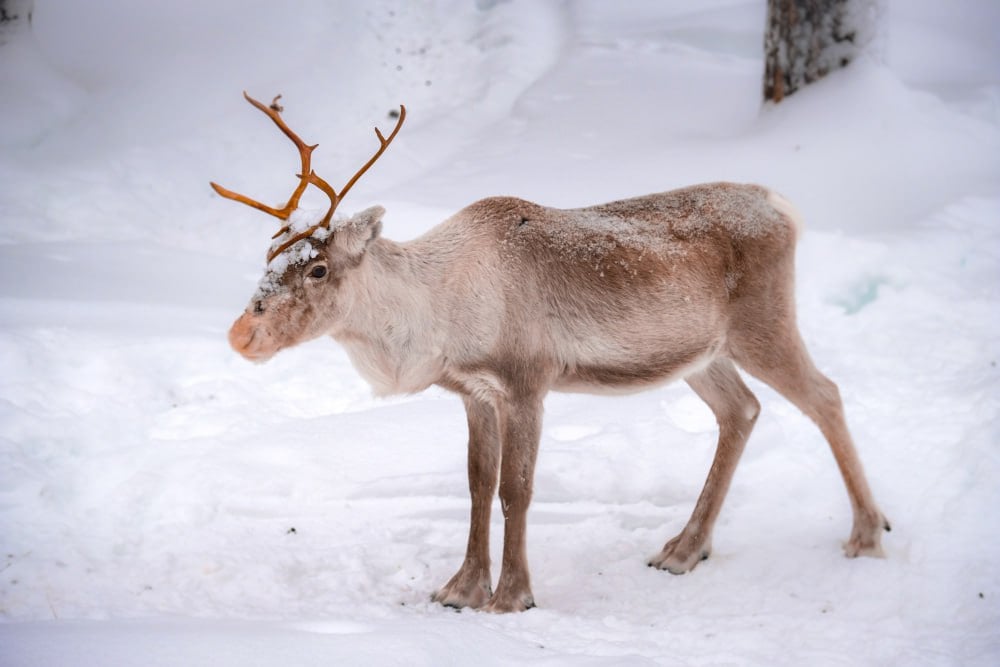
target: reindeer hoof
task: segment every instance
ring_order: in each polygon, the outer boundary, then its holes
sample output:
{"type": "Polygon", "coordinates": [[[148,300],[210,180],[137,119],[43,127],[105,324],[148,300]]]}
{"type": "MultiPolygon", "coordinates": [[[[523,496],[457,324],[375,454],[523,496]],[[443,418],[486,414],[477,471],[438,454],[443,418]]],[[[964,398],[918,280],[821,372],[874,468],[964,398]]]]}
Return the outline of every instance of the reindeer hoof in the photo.
{"type": "Polygon", "coordinates": [[[468,595],[445,589],[441,589],[431,596],[431,600],[444,606],[459,610],[465,608],[470,608],[477,609],[483,606],[489,598],[488,594],[480,595],[468,595]]]}
{"type": "Polygon", "coordinates": [[[849,539],[844,545],[845,555],[850,558],[861,556],[884,558],[885,554],[881,545],[881,536],[883,531],[887,532],[891,531],[891,526],[885,517],[879,513],[871,517],[860,520],[856,520],[849,539]]]}
{"type": "Polygon", "coordinates": [[[490,581],[488,575],[484,576],[476,574],[468,575],[464,569],[458,572],[447,584],[431,596],[432,601],[448,607],[459,609],[467,607],[477,609],[482,607],[490,600],[492,592],[490,581]]]}
{"type": "Polygon", "coordinates": [[[494,595],[486,605],[480,608],[480,611],[491,613],[500,613],[523,612],[536,606],[530,591],[519,595],[505,596],[494,595]]]}
{"type": "Polygon", "coordinates": [[[699,545],[685,539],[683,534],[672,539],[664,546],[663,550],[649,561],[648,565],[677,575],[686,573],[694,569],[700,562],[708,559],[711,552],[710,544],[699,545]]]}

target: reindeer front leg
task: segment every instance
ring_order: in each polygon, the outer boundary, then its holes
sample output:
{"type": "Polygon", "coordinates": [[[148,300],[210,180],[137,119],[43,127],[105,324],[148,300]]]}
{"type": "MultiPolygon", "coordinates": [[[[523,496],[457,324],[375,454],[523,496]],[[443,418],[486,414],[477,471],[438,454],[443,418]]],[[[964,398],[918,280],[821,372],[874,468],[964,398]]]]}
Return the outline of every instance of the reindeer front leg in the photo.
{"type": "Polygon", "coordinates": [[[471,397],[464,397],[469,429],[468,458],[468,473],[471,502],[470,532],[465,560],[458,571],[445,586],[434,594],[432,600],[444,605],[459,608],[465,607],[478,608],[486,604],[492,593],[490,568],[489,537],[491,506],[497,485],[500,456],[500,437],[498,431],[496,409],[493,405],[471,397]]]}
{"type": "Polygon", "coordinates": [[[541,431],[542,401],[540,396],[525,396],[517,399],[504,401],[499,413],[502,454],[500,475],[499,494],[505,519],[505,530],[501,572],[496,591],[483,610],[500,613],[525,610],[535,606],[531,591],[526,551],[526,513],[531,500],[534,470],[541,431]]]}

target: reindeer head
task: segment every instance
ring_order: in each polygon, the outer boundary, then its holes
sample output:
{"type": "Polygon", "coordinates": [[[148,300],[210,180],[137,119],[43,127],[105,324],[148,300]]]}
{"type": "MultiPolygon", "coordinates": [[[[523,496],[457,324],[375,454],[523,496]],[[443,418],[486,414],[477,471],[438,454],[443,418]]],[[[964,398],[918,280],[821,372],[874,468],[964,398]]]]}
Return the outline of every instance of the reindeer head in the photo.
{"type": "Polygon", "coordinates": [[[248,205],[278,218],[285,223],[274,236],[267,257],[267,268],[247,308],[230,329],[229,340],[233,348],[247,359],[264,362],[280,350],[332,331],[351,307],[354,290],[349,289],[353,270],[362,264],[368,244],[379,235],[384,208],[378,206],[367,209],[347,219],[333,221],[334,213],[339,203],[351,188],[382,154],[401,128],[406,112],[402,104],[396,126],[388,138],[375,128],[380,147],[338,193],[310,167],[311,153],[318,145],[307,145],[288,127],[280,116],[279,94],[268,107],[244,93],[246,100],[267,115],[298,148],[302,164],[299,184],[283,208],[273,208],[212,183],[213,189],[222,196],[248,205]],[[299,209],[299,200],[310,183],[329,196],[330,206],[324,214],[299,209]]]}

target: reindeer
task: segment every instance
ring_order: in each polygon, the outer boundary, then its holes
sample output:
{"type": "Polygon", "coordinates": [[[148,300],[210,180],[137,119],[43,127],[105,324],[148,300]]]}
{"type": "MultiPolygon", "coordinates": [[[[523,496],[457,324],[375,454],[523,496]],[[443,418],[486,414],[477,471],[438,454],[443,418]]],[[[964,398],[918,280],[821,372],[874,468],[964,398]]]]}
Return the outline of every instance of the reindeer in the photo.
{"type": "Polygon", "coordinates": [[[689,522],[648,564],[679,575],[693,569],[711,553],[713,527],[761,405],[738,374],[737,366],[776,389],[817,424],[830,446],[846,486],[853,513],[853,527],[844,548],[846,556],[882,556],[881,531],[891,528],[875,503],[847,427],[837,386],[814,367],[797,330],[793,289],[794,251],[802,220],[792,205],[774,191],[757,185],[711,183],[578,209],[557,210],[512,197],[492,197],[473,203],[414,241],[398,244],[379,235],[385,210],[377,205],[347,218],[332,219],[339,202],[394,140],[406,116],[404,106],[388,139],[376,128],[380,148],[338,193],[309,167],[312,150],[284,123],[276,100],[268,107],[244,94],[248,101],[267,115],[298,148],[302,165],[298,186],[284,207],[277,210],[212,183],[219,195],[257,208],[284,221],[267,254],[267,269],[247,307],[228,332],[232,348],[249,360],[262,363],[283,349],[327,334],[344,346],[356,368],[379,395],[418,392],[434,384],[460,395],[467,413],[471,523],[465,559],[455,575],[431,598],[443,605],[505,613],[534,607],[526,553],[526,521],[542,424],[543,399],[549,391],[616,393],[644,390],[681,378],[711,407],[719,426],[717,451],[689,522]],[[495,592],[491,586],[489,532],[492,499],[498,490],[505,522],[501,571],[495,592]],[[298,208],[299,199],[310,183],[328,195],[331,205],[321,217],[298,208]]]}

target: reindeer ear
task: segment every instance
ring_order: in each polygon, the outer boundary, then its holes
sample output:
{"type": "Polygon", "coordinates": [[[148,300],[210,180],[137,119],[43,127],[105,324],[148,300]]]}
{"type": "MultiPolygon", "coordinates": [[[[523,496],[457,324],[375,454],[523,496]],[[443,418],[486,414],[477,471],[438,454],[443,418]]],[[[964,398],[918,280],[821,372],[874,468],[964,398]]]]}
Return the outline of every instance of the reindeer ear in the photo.
{"type": "Polygon", "coordinates": [[[335,244],[352,256],[357,256],[364,252],[368,244],[379,236],[382,225],[381,220],[385,213],[385,209],[380,206],[374,206],[353,215],[350,219],[339,224],[332,236],[335,244]]]}

